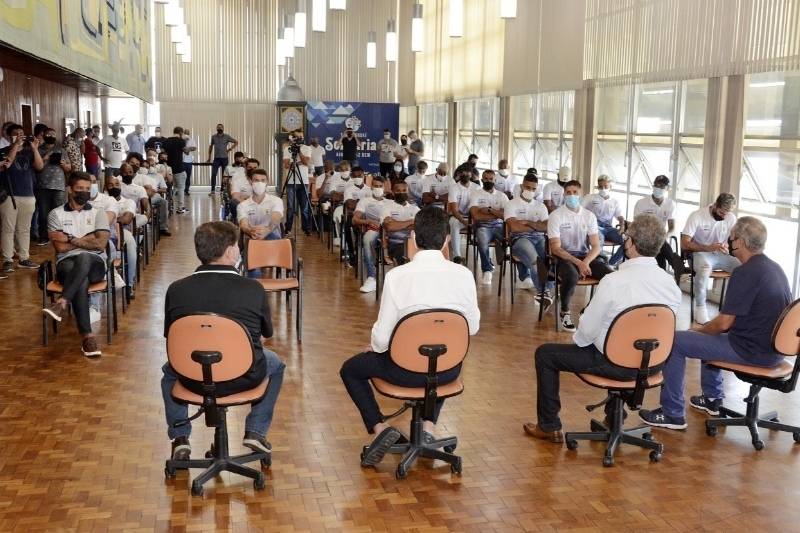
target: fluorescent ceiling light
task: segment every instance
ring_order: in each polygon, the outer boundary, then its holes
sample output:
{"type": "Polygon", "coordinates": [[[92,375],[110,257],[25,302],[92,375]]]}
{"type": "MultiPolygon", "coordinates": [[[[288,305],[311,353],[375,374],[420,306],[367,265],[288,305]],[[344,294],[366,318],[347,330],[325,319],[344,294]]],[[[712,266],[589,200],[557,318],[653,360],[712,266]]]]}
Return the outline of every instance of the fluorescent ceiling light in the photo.
{"type": "Polygon", "coordinates": [[[749,84],[749,88],[763,88],[776,87],[780,87],[785,85],[785,81],[767,81],[765,82],[754,82],[749,84]]]}
{"type": "Polygon", "coordinates": [[[306,12],[296,12],[294,16],[294,46],[297,47],[304,48],[306,45],[306,12]]]}
{"type": "Polygon", "coordinates": [[[313,0],[312,9],[312,30],[318,32],[326,32],[326,19],[327,13],[326,0],[313,0]]]}
{"type": "Polygon", "coordinates": [[[411,48],[412,52],[422,52],[424,47],[424,31],[423,10],[423,6],[417,3],[413,5],[411,35],[411,48]]]}
{"type": "Polygon", "coordinates": [[[398,36],[396,30],[396,22],[393,20],[389,20],[387,24],[386,40],[385,53],[386,61],[393,62],[398,61],[398,36]]]}
{"type": "Polygon", "coordinates": [[[188,32],[187,27],[184,23],[180,25],[170,27],[171,42],[174,43],[182,42],[188,36],[188,32]]]}
{"type": "Polygon", "coordinates": [[[179,4],[178,0],[170,0],[169,4],[165,5],[164,10],[164,22],[166,26],[176,26],[184,23],[183,8],[179,4]]]}
{"type": "Polygon", "coordinates": [[[455,38],[462,37],[464,29],[464,7],[463,0],[449,0],[449,36],[455,38]]]}
{"type": "Polygon", "coordinates": [[[286,66],[286,58],[284,50],[284,39],[281,37],[279,37],[276,42],[276,62],[278,66],[286,66]]]}
{"type": "Polygon", "coordinates": [[[516,18],[517,14],[517,0],[501,0],[500,11],[500,18],[516,18]]]}
{"type": "Polygon", "coordinates": [[[346,0],[330,0],[329,5],[331,10],[345,10],[346,8],[346,0]]]}
{"type": "Polygon", "coordinates": [[[373,69],[376,68],[377,57],[376,38],[374,31],[370,31],[368,35],[368,39],[366,51],[366,56],[367,68],[373,69]]]}
{"type": "Polygon", "coordinates": [[[643,90],[641,94],[644,95],[660,95],[673,94],[673,89],[656,89],[654,90],[643,90]]]}

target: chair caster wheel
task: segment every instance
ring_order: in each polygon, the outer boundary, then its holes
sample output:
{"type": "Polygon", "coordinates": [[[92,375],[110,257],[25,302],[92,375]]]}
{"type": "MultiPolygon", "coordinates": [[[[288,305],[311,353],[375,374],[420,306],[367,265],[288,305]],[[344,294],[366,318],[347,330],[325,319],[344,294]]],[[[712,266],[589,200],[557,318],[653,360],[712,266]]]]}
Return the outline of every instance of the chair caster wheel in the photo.
{"type": "Polygon", "coordinates": [[[578,445],[578,444],[577,440],[571,439],[566,441],[566,445],[567,449],[572,450],[573,450],[577,449],[578,445]]]}
{"type": "Polygon", "coordinates": [[[262,467],[271,467],[271,457],[265,457],[260,460],[260,463],[262,467]]]}
{"type": "Polygon", "coordinates": [[[406,478],[408,473],[405,469],[400,466],[398,466],[396,470],[396,479],[400,480],[406,478]]]}
{"type": "Polygon", "coordinates": [[[456,445],[450,445],[452,446],[447,446],[443,447],[443,450],[448,453],[453,453],[456,449],[456,445]]]}
{"type": "Polygon", "coordinates": [[[780,423],[780,420],[778,416],[771,418],[769,421],[776,423],[780,423]]]}
{"type": "Polygon", "coordinates": [[[364,446],[360,454],[360,460],[362,463],[364,459],[368,448],[368,446],[364,446]]]}
{"type": "Polygon", "coordinates": [[[264,489],[265,487],[265,477],[262,473],[258,478],[254,479],[253,485],[255,490],[259,491],[264,489]]]}
{"type": "Polygon", "coordinates": [[[653,438],[652,433],[647,432],[642,434],[642,439],[649,441],[653,440],[653,438]]]}
{"type": "Polygon", "coordinates": [[[165,468],[164,470],[165,478],[170,479],[172,479],[176,477],[176,468],[166,467],[165,468]]]}
{"type": "Polygon", "coordinates": [[[202,496],[203,494],[203,486],[195,482],[193,482],[191,488],[191,494],[194,496],[202,496]]]}
{"type": "Polygon", "coordinates": [[[611,456],[604,456],[603,461],[603,466],[606,467],[612,467],[614,464],[614,458],[611,456]]]}
{"type": "Polygon", "coordinates": [[[654,450],[650,452],[649,457],[651,462],[660,462],[660,461],[662,457],[662,453],[654,450]]]}
{"type": "Polygon", "coordinates": [[[800,433],[793,433],[793,438],[796,443],[799,442],[800,442],[800,433]]]}
{"type": "Polygon", "coordinates": [[[707,425],[706,428],[706,434],[710,437],[714,437],[717,435],[718,429],[716,426],[711,426],[707,425]]]}
{"type": "Polygon", "coordinates": [[[462,471],[462,463],[461,458],[458,458],[456,462],[452,464],[451,465],[451,473],[459,475],[461,475],[462,471]]]}
{"type": "Polygon", "coordinates": [[[209,450],[205,452],[205,458],[213,458],[215,454],[215,447],[213,443],[212,443],[209,450]]]}
{"type": "Polygon", "coordinates": [[[764,448],[764,444],[763,441],[759,440],[755,440],[754,442],[753,440],[753,445],[755,449],[755,450],[759,451],[763,449],[764,448]]]}

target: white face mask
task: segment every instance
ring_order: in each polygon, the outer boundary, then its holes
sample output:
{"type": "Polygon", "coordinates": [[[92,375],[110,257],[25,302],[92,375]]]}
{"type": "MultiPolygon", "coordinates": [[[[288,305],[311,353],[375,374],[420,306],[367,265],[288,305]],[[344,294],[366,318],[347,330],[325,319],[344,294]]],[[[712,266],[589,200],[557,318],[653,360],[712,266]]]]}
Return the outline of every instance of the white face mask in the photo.
{"type": "Polygon", "coordinates": [[[610,190],[608,189],[599,189],[599,194],[602,198],[607,199],[610,195],[610,190]]]}
{"type": "Polygon", "coordinates": [[[138,171],[138,174],[148,174],[149,170],[147,167],[140,167],[138,171]]]}
{"type": "Polygon", "coordinates": [[[384,192],[383,188],[373,188],[372,191],[373,197],[376,199],[380,199],[384,196],[384,192]]]}
{"type": "Polygon", "coordinates": [[[508,171],[505,169],[500,169],[499,171],[498,169],[498,174],[504,177],[507,177],[508,175],[508,171]]]}
{"type": "Polygon", "coordinates": [[[364,180],[363,177],[354,177],[353,179],[353,183],[354,185],[359,187],[362,186],[364,180]]]}
{"type": "Polygon", "coordinates": [[[340,172],[341,179],[348,180],[350,177],[350,171],[344,171],[340,172]]]}
{"type": "Polygon", "coordinates": [[[402,165],[396,165],[393,167],[395,172],[399,173],[401,172],[403,168],[402,165]]]}
{"type": "Polygon", "coordinates": [[[99,192],[99,188],[97,183],[91,183],[90,188],[90,198],[96,198],[99,192]]]}
{"type": "Polygon", "coordinates": [[[527,201],[532,201],[535,197],[535,191],[532,191],[527,189],[523,189],[520,194],[523,199],[527,201]]]}
{"type": "Polygon", "coordinates": [[[390,134],[389,133],[385,133],[383,136],[384,139],[388,139],[390,138],[390,134]]]}
{"type": "Polygon", "coordinates": [[[665,195],[665,190],[661,188],[655,187],[654,187],[652,192],[652,196],[657,199],[662,199],[665,195]]]}
{"type": "Polygon", "coordinates": [[[262,195],[266,192],[267,184],[264,182],[254,182],[252,185],[253,190],[254,194],[258,196],[262,195]]]}

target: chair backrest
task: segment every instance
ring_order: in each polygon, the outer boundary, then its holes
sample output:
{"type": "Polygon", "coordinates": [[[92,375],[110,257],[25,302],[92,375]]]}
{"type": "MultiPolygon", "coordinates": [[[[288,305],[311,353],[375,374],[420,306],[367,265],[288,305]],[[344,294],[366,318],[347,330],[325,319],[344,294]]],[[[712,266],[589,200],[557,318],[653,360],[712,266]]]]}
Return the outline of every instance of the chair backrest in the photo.
{"type": "Polygon", "coordinates": [[[777,320],[772,337],[772,343],[775,351],[785,356],[796,356],[800,354],[800,299],[798,299],[788,305],[777,320]]]}
{"type": "Polygon", "coordinates": [[[291,270],[295,270],[294,244],[292,240],[287,238],[275,240],[261,240],[251,239],[247,241],[247,250],[246,259],[248,269],[272,267],[276,267],[291,270]]]}
{"type": "Polygon", "coordinates": [[[195,381],[203,381],[203,372],[202,365],[191,358],[194,351],[219,352],[222,356],[221,361],[211,366],[213,382],[221,382],[237,378],[246,373],[253,363],[253,346],[247,329],[238,321],[211,313],[200,313],[180,317],[171,324],[167,336],[167,352],[169,363],[179,375],[195,381]]]}
{"type": "Polygon", "coordinates": [[[424,346],[443,345],[447,347],[447,351],[437,359],[436,372],[442,372],[453,368],[462,362],[466,355],[469,347],[469,328],[466,318],[459,312],[447,309],[428,309],[414,312],[402,318],[395,327],[391,337],[389,350],[392,361],[399,366],[412,372],[427,373],[429,368],[429,358],[420,353],[420,348],[424,346]]]}
{"type": "MultiPolygon", "coordinates": [[[[406,241],[406,256],[410,261],[414,256],[419,250],[416,244],[414,230],[409,235],[406,241]]],[[[445,259],[450,260],[449,245],[444,248],[443,253],[445,259]]]]}
{"type": "Polygon", "coordinates": [[[675,316],[673,312],[668,306],[660,304],[646,304],[627,308],[617,315],[612,322],[608,330],[604,345],[604,352],[607,358],[614,364],[622,367],[640,369],[642,365],[643,351],[639,341],[656,340],[657,344],[650,353],[650,359],[646,367],[653,367],[663,364],[669,356],[673,345],[675,329],[675,316]]]}

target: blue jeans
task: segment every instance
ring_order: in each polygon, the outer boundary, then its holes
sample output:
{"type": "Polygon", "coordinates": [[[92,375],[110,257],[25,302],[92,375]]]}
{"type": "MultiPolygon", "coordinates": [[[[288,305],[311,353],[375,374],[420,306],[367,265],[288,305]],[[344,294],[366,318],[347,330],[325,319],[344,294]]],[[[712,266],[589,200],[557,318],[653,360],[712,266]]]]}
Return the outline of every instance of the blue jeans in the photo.
{"type": "Polygon", "coordinates": [[[286,233],[290,231],[293,225],[295,216],[295,204],[300,205],[302,228],[304,232],[309,232],[311,228],[311,212],[308,193],[305,185],[299,184],[288,184],[286,188],[287,194],[287,204],[286,233]]]}
{"type": "MultiPolygon", "coordinates": [[[[275,353],[265,348],[261,348],[266,361],[267,375],[269,382],[266,393],[260,401],[253,403],[245,421],[245,432],[251,431],[265,437],[272,421],[276,401],[282,384],[285,365],[275,353]]],[[[167,362],[162,368],[163,376],[161,382],[162,397],[164,401],[166,420],[168,427],[168,435],[171,440],[180,437],[189,437],[191,430],[191,423],[176,427],[172,427],[175,422],[188,419],[188,404],[180,403],[172,398],[171,393],[178,376],[167,362]]]]}
{"type": "Polygon", "coordinates": [[[694,279],[694,305],[698,307],[706,305],[707,289],[708,281],[712,270],[719,269],[729,272],[742,264],[736,258],[725,253],[717,252],[695,252],[692,254],[693,260],[693,267],[695,272],[694,279]]]}
{"type": "Polygon", "coordinates": [[[624,252],[623,237],[615,227],[608,223],[598,221],[599,236],[601,245],[606,241],[612,242],[618,245],[615,251],[609,261],[609,265],[616,265],[621,262],[624,257],[624,252]]]}
{"type": "MultiPolygon", "coordinates": [[[[533,276],[534,267],[538,270],[537,259],[540,258],[546,259],[545,250],[545,236],[541,234],[519,236],[512,242],[511,251],[512,255],[518,259],[517,268],[520,281],[524,280],[531,277],[538,292],[542,292],[542,284],[539,275],[533,276]]],[[[546,290],[550,291],[554,289],[554,281],[548,280],[546,284],[546,290]]]]}
{"type": "MultiPolygon", "coordinates": [[[[229,161],[228,157],[215,157],[212,162],[211,175],[211,192],[214,192],[216,184],[216,178],[218,169],[223,171],[228,165],[229,161]]],[[[221,179],[220,181],[221,185],[222,183],[221,179]]]]}
{"type": "MultiPolygon", "coordinates": [[[[282,238],[281,233],[279,228],[277,228],[268,234],[266,236],[263,240],[278,240],[282,238]]],[[[248,278],[259,278],[261,269],[257,268],[253,269],[249,269],[247,275],[248,278]]]]}
{"type": "Polygon", "coordinates": [[[367,273],[367,277],[376,278],[376,267],[375,250],[378,239],[379,233],[373,230],[369,230],[364,233],[362,238],[363,244],[363,260],[367,273]]]}
{"type": "MultiPolygon", "coordinates": [[[[664,381],[660,396],[662,409],[665,415],[675,417],[683,417],[685,409],[684,392],[686,359],[691,358],[703,361],[714,360],[767,367],[776,365],[783,357],[778,355],[765,355],[746,359],[739,355],[731,345],[727,334],[711,335],[693,331],[676,332],[672,351],[663,368],[664,381]]],[[[724,398],[722,371],[701,364],[701,388],[704,395],[710,399],[724,398]]]]}
{"type": "Polygon", "coordinates": [[[482,272],[490,272],[495,269],[491,260],[489,249],[489,242],[494,241],[500,242],[504,239],[503,228],[502,224],[494,226],[481,226],[476,229],[476,238],[481,265],[482,272]]]}

